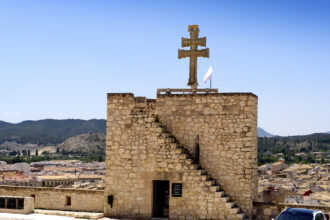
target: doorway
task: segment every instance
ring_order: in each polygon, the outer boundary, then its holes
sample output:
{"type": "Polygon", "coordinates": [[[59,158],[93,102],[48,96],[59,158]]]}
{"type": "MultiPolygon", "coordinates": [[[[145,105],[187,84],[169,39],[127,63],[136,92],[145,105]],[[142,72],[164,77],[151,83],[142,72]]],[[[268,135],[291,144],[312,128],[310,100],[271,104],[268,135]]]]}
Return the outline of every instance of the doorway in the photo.
{"type": "Polygon", "coordinates": [[[163,217],[167,218],[169,215],[169,181],[162,181],[157,180],[153,181],[153,217],[163,217]]]}

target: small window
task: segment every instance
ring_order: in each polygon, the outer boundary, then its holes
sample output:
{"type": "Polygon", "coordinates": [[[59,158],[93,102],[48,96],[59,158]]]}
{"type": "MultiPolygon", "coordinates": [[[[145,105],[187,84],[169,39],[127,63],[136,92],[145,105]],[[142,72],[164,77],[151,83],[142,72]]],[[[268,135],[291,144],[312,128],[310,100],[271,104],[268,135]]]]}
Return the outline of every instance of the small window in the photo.
{"type": "Polygon", "coordinates": [[[0,198],[0,208],[5,208],[5,198],[0,198]]]}
{"type": "Polygon", "coordinates": [[[23,199],[18,199],[17,205],[17,209],[24,209],[24,199],[22,198],[23,199]]]}
{"type": "Polygon", "coordinates": [[[33,197],[34,203],[35,201],[35,194],[31,194],[32,199],[33,197]]]}
{"type": "Polygon", "coordinates": [[[16,199],[12,198],[8,199],[7,200],[7,208],[10,209],[16,209],[16,199]]]}
{"type": "Polygon", "coordinates": [[[71,197],[70,196],[66,196],[66,206],[71,206],[71,197]]]}

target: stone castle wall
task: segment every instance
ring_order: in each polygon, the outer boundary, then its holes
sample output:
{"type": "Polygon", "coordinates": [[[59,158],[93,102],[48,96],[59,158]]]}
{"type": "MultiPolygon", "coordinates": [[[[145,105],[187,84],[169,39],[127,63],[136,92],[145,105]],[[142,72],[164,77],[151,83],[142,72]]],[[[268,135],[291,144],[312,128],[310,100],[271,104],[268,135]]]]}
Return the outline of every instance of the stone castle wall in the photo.
{"type": "Polygon", "coordinates": [[[60,189],[40,187],[34,187],[12,186],[0,186],[0,195],[5,196],[13,196],[34,197],[34,208],[38,209],[59,210],[76,211],[99,212],[104,212],[104,191],[98,190],[90,190],[68,189],[60,189]],[[66,205],[66,197],[71,197],[71,205],[66,205]]]}
{"type": "Polygon", "coordinates": [[[193,154],[196,143],[197,135],[199,136],[200,156],[200,163],[223,187],[225,192],[237,202],[244,211],[251,212],[252,208],[252,203],[257,194],[257,97],[250,93],[217,93],[213,94],[185,94],[157,95],[156,111],[160,120],[171,133],[193,154]]]}
{"type": "Polygon", "coordinates": [[[177,144],[171,136],[175,138],[192,152],[196,135],[200,135],[201,163],[224,183],[225,193],[234,196],[239,192],[243,199],[238,198],[239,205],[250,215],[252,211],[252,198],[256,189],[256,168],[256,130],[256,112],[257,98],[251,94],[221,95],[159,95],[157,101],[136,97],[132,94],[108,94],[106,165],[105,215],[115,217],[142,218],[150,218],[152,214],[153,180],[168,180],[172,183],[183,183],[182,197],[169,197],[170,208],[169,219],[242,219],[243,215],[238,213],[240,208],[234,207],[234,203],[230,201],[218,187],[213,185],[213,181],[202,175],[202,171],[197,169],[181,150],[177,148],[177,144]],[[108,195],[113,195],[113,207],[106,203],[108,195]],[[158,115],[161,123],[165,125],[165,130],[155,120],[154,114],[158,115]],[[171,133],[164,132],[167,128],[171,133]],[[240,190],[233,188],[239,186],[240,190]]]}

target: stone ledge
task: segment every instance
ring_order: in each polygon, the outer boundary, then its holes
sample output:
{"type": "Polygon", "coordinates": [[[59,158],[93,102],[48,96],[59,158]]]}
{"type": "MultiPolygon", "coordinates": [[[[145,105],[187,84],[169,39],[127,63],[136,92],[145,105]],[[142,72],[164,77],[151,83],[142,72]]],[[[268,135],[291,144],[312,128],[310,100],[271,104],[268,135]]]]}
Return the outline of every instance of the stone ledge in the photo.
{"type": "Polygon", "coordinates": [[[176,97],[174,96],[180,97],[199,96],[243,96],[243,95],[252,96],[258,98],[258,96],[250,92],[244,92],[226,93],[218,93],[218,90],[216,89],[212,90],[206,89],[198,89],[201,91],[196,90],[196,92],[192,92],[194,91],[190,89],[157,89],[157,98],[160,97],[176,97]],[[180,91],[183,90],[185,91],[180,91]],[[161,94],[164,93],[166,94],[161,94]]]}
{"type": "Polygon", "coordinates": [[[80,189],[66,188],[62,188],[44,187],[38,187],[20,186],[15,186],[5,185],[1,185],[0,187],[0,191],[1,189],[16,190],[20,189],[23,190],[30,190],[47,191],[66,191],[77,192],[94,193],[104,193],[104,190],[92,190],[80,189]]]}
{"type": "Polygon", "coordinates": [[[107,93],[108,98],[109,96],[113,96],[128,97],[134,97],[134,94],[132,93],[107,93]]]}
{"type": "Polygon", "coordinates": [[[40,214],[50,215],[61,216],[65,216],[77,218],[92,219],[99,219],[104,217],[104,213],[90,212],[69,211],[59,210],[53,210],[39,209],[35,209],[35,213],[40,214]]]}
{"type": "Polygon", "coordinates": [[[163,93],[167,95],[170,94],[201,94],[199,93],[205,94],[214,93],[218,93],[218,89],[207,89],[209,88],[203,89],[175,89],[168,88],[164,89],[157,89],[157,95],[163,95],[160,93],[163,93]]]}

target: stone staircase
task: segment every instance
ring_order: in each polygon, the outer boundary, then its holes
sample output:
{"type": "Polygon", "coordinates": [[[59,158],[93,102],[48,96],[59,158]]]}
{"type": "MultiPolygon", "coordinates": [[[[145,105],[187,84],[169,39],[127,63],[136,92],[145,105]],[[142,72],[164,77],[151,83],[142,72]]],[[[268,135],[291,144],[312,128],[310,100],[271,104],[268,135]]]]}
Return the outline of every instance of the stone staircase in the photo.
{"type": "Polygon", "coordinates": [[[156,130],[159,134],[160,138],[164,138],[164,145],[172,149],[178,155],[180,159],[184,159],[188,169],[190,173],[202,181],[203,181],[205,186],[208,187],[210,193],[214,194],[215,197],[220,199],[224,202],[227,209],[230,213],[232,217],[225,217],[225,219],[238,220],[248,220],[249,218],[245,216],[244,212],[239,208],[235,201],[234,201],[228,196],[226,194],[220,184],[214,179],[208,173],[206,169],[202,168],[200,164],[195,164],[192,156],[186,148],[178,142],[174,136],[169,132],[167,130],[160,122],[152,122],[153,126],[155,126],[156,130]]]}

